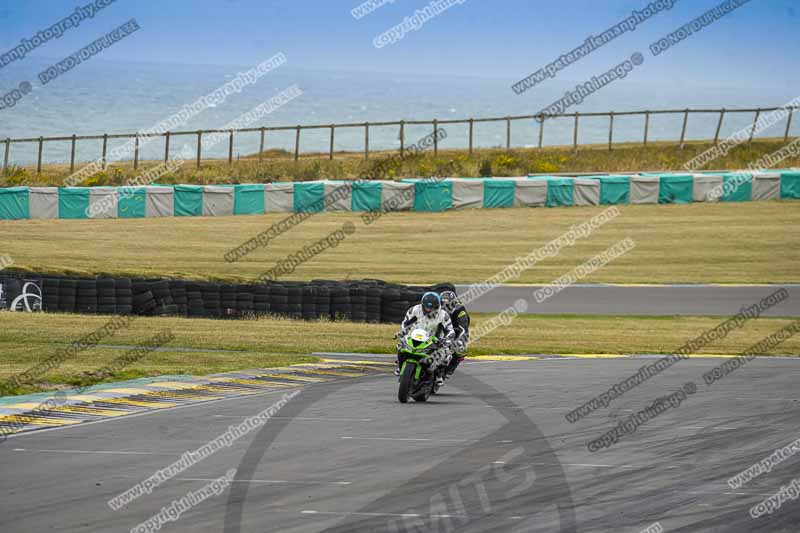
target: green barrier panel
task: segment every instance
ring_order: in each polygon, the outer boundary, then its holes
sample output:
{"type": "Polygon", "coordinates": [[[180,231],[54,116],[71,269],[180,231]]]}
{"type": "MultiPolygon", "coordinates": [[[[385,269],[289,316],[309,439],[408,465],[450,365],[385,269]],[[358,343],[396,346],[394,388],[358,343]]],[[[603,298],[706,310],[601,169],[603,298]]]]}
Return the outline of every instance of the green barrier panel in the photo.
{"type": "Polygon", "coordinates": [[[692,202],[693,194],[693,177],[690,175],[661,175],[659,181],[659,195],[658,204],[683,204],[692,202]]]}
{"type": "Polygon", "coordinates": [[[574,183],[572,179],[554,178],[549,178],[547,188],[546,207],[573,206],[573,201],[574,183]]]}
{"type": "Polygon", "coordinates": [[[0,220],[9,220],[30,219],[29,202],[29,192],[28,187],[12,187],[10,188],[0,188],[0,220]]]}
{"type": "Polygon", "coordinates": [[[202,216],[203,210],[203,187],[191,185],[175,185],[173,195],[174,216],[202,216]]]}
{"type": "Polygon", "coordinates": [[[353,183],[351,205],[352,211],[381,211],[382,183],[376,181],[372,182],[357,181],[353,183]]]}
{"type": "Polygon", "coordinates": [[[234,185],[234,206],[233,215],[239,215],[265,214],[265,198],[264,185],[258,184],[250,185],[234,185]]]}
{"type": "Polygon", "coordinates": [[[514,180],[486,179],[484,182],[484,187],[483,208],[509,208],[513,207],[515,190],[516,186],[514,180]]]}
{"type": "Polygon", "coordinates": [[[720,200],[724,202],[739,202],[750,201],[752,198],[752,185],[753,177],[749,174],[743,174],[727,173],[723,175],[723,193],[720,200]]]}
{"type": "Polygon", "coordinates": [[[781,175],[781,190],[780,195],[781,199],[800,199],[800,172],[783,172],[781,175]]]}
{"type": "Polygon", "coordinates": [[[414,205],[413,211],[436,212],[452,209],[452,182],[444,181],[434,182],[414,181],[415,189],[414,205]]]}
{"type": "Polygon", "coordinates": [[[602,176],[598,178],[600,182],[600,205],[607,205],[628,204],[630,201],[630,177],[626,176],[602,176]]]}
{"type": "Polygon", "coordinates": [[[324,208],[324,184],[320,182],[299,182],[294,184],[293,191],[293,208],[294,212],[311,213],[321,212],[324,208]]]}
{"type": "Polygon", "coordinates": [[[118,190],[118,218],[144,218],[146,215],[146,189],[142,187],[120,187],[118,190]]]}
{"type": "Polygon", "coordinates": [[[87,219],[90,200],[90,192],[89,188],[60,188],[58,193],[59,215],[59,219],[87,219]]]}

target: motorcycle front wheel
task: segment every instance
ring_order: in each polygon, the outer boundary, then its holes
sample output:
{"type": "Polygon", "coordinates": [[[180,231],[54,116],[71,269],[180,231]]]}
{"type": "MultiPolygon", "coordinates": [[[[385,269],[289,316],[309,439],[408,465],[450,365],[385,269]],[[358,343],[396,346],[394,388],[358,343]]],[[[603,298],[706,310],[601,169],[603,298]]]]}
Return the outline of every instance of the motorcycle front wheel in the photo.
{"type": "Polygon", "coordinates": [[[433,392],[435,385],[435,376],[428,376],[427,381],[424,375],[419,384],[420,385],[416,391],[412,394],[412,398],[417,402],[426,402],[429,398],[433,392]]]}
{"type": "Polygon", "coordinates": [[[416,369],[416,364],[407,363],[404,367],[400,378],[400,382],[398,392],[398,399],[400,403],[407,403],[411,393],[414,376],[416,369]]]}

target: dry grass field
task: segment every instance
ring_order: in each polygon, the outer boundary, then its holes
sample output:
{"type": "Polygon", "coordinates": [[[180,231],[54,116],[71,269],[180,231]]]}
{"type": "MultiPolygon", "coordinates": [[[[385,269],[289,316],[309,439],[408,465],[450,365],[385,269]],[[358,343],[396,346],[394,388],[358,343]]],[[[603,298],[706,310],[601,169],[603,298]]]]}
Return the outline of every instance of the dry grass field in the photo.
{"type": "MultiPolygon", "coordinates": [[[[606,207],[574,207],[570,208],[482,209],[433,213],[391,213],[366,226],[358,213],[324,213],[315,215],[235,263],[225,262],[224,254],[289,215],[281,214],[254,216],[105,220],[33,220],[0,222],[0,254],[9,254],[15,262],[14,267],[36,272],[62,272],[201,279],[254,280],[290,254],[321,239],[351,221],[356,230],[335,248],[326,249],[284,277],[289,280],[378,278],[401,283],[479,282],[493,275],[518,258],[551,241],[570,228],[603,211],[606,207]]],[[[516,283],[548,283],[620,240],[630,237],[637,247],[585,279],[590,282],[647,283],[771,283],[800,281],[800,202],[773,202],[619,206],[622,214],[587,237],[522,273],[516,283]]]]}

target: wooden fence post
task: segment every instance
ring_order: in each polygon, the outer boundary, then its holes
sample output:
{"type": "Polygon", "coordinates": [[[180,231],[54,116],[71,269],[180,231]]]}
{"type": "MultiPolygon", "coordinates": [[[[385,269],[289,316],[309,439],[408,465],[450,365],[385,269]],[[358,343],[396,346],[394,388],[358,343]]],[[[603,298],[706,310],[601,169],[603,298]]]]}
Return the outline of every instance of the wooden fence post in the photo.
{"type": "Polygon", "coordinates": [[[689,112],[687,107],[684,113],[684,118],[681,135],[680,142],[680,149],[684,148],[685,135],[687,126],[689,112]]]}
{"type": "Polygon", "coordinates": [[[233,160],[234,138],[234,133],[232,129],[229,133],[229,145],[228,164],[232,166],[233,160]]]}
{"type": "Polygon", "coordinates": [[[335,131],[335,126],[332,124],[330,127],[330,146],[329,159],[332,160],[334,159],[334,153],[335,131]]]}
{"type": "Polygon", "coordinates": [[[579,120],[579,116],[578,112],[575,112],[574,117],[574,123],[573,142],[574,150],[577,154],[578,146],[578,134],[579,120]]]}
{"type": "Polygon", "coordinates": [[[197,139],[196,162],[196,168],[201,168],[202,148],[202,130],[197,130],[197,139]]]}
{"type": "Polygon", "coordinates": [[[74,134],[72,135],[71,144],[70,169],[70,173],[74,172],[75,165],[76,151],[76,135],[74,134]]]}
{"type": "Polygon", "coordinates": [[[474,118],[470,118],[469,121],[469,155],[471,156],[473,155],[474,131],[474,118]]]}
{"type": "Polygon", "coordinates": [[[717,146],[718,144],[719,137],[723,120],[725,113],[725,108],[723,108],[720,112],[720,113],[714,139],[714,145],[717,146]]]}
{"type": "Polygon", "coordinates": [[[296,132],[295,147],[294,161],[296,162],[299,160],[299,156],[300,138],[301,127],[299,124],[296,128],[296,132]]]}
{"type": "Polygon", "coordinates": [[[506,132],[506,149],[508,153],[510,151],[511,143],[511,121],[510,117],[506,117],[506,127],[507,125],[506,132]]]}
{"type": "Polygon", "coordinates": [[[138,131],[135,136],[135,147],[134,160],[133,167],[135,171],[138,167],[139,155],[140,145],[140,141],[138,131]]]}
{"type": "Polygon", "coordinates": [[[644,146],[647,146],[648,141],[649,125],[650,115],[650,111],[646,111],[645,114],[644,138],[643,141],[644,146]]]}
{"type": "Polygon", "coordinates": [[[104,134],[103,138],[102,151],[102,168],[106,170],[107,164],[107,148],[108,134],[104,134]]]}
{"type": "Polygon", "coordinates": [[[41,174],[42,165],[43,143],[43,137],[40,136],[38,142],[38,149],[37,170],[37,174],[41,174]]]}
{"type": "Polygon", "coordinates": [[[170,140],[171,133],[168,130],[165,135],[165,150],[164,161],[165,165],[167,163],[169,158],[170,140]]]}
{"type": "Polygon", "coordinates": [[[758,108],[755,113],[754,120],[751,130],[748,142],[748,148],[750,148],[755,132],[757,125],[758,120],[760,116],[761,110],[762,109],[758,108]]]}
{"type": "Polygon", "coordinates": [[[538,148],[541,149],[543,145],[543,138],[545,115],[540,115],[539,127],[538,148]]]}
{"type": "Polygon", "coordinates": [[[4,158],[3,171],[6,171],[8,167],[9,161],[10,149],[10,145],[11,141],[9,137],[5,141],[4,158]]]}
{"type": "Polygon", "coordinates": [[[438,128],[438,123],[437,119],[434,119],[433,122],[434,145],[434,156],[438,158],[438,134],[437,136],[438,128]]]}
{"type": "Polygon", "coordinates": [[[369,123],[365,121],[365,161],[369,159],[369,123]]]}
{"type": "Polygon", "coordinates": [[[400,129],[399,133],[400,141],[400,154],[401,158],[404,157],[404,148],[405,140],[404,125],[405,127],[404,121],[400,121],[400,129]]]}
{"type": "Polygon", "coordinates": [[[613,136],[614,116],[614,112],[612,111],[609,116],[610,118],[609,130],[608,145],[608,150],[610,151],[612,150],[613,136]]]}
{"type": "Polygon", "coordinates": [[[263,126],[260,131],[259,157],[258,159],[260,163],[263,159],[263,157],[265,138],[265,129],[263,126]]]}
{"type": "Polygon", "coordinates": [[[786,129],[785,128],[784,142],[787,142],[790,130],[793,112],[794,108],[790,108],[789,111],[789,116],[788,114],[786,129]]]}

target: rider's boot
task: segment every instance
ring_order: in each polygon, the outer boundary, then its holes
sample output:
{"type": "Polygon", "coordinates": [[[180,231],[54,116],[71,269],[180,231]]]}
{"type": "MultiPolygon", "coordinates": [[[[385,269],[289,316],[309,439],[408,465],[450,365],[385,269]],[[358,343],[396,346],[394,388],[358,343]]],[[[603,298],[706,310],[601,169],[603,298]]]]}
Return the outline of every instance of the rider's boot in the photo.
{"type": "Polygon", "coordinates": [[[464,360],[464,356],[459,356],[454,354],[451,360],[446,369],[446,376],[448,377],[452,376],[459,365],[464,360]]]}
{"type": "Polygon", "coordinates": [[[436,369],[434,376],[436,387],[438,389],[444,386],[445,378],[446,367],[444,368],[441,367],[436,369]]]}

